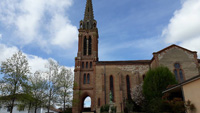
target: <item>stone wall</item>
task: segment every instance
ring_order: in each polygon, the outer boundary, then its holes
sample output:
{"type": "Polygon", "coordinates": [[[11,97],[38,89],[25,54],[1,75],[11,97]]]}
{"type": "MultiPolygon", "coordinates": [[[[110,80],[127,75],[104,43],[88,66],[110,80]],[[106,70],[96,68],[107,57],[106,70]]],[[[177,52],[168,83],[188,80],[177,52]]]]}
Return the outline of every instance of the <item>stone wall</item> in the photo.
{"type": "Polygon", "coordinates": [[[199,74],[198,68],[199,66],[196,56],[196,54],[185,50],[177,47],[173,47],[171,48],[170,48],[162,52],[157,54],[158,60],[158,64],[161,66],[165,66],[167,67],[173,72],[175,68],[174,69],[174,64],[177,63],[179,63],[181,66],[182,71],[183,69],[183,74],[185,78],[185,80],[190,79],[190,78],[195,76],[199,74]]]}

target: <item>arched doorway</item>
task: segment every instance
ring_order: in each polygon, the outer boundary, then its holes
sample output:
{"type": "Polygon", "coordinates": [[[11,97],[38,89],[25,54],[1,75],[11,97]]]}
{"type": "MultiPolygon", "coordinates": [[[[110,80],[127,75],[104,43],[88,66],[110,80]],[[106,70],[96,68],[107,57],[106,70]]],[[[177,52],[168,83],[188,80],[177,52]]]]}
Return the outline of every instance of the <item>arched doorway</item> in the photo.
{"type": "Polygon", "coordinates": [[[87,97],[83,98],[82,111],[91,111],[91,97],[89,96],[85,96],[87,97]]]}

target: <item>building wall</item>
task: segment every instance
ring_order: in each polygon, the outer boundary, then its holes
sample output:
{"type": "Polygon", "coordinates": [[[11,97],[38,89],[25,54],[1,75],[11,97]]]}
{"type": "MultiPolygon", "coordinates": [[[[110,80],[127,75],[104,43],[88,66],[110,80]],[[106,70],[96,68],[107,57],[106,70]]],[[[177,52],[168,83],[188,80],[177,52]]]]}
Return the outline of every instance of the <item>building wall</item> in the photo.
{"type": "Polygon", "coordinates": [[[194,105],[196,109],[197,110],[193,113],[200,113],[200,79],[199,79],[195,81],[194,81],[183,86],[183,89],[185,101],[190,100],[194,105]]]}
{"type": "Polygon", "coordinates": [[[96,68],[96,108],[97,113],[99,113],[100,109],[100,107],[101,106],[107,104],[109,104],[110,85],[110,76],[112,75],[114,79],[114,102],[116,107],[117,105],[117,112],[120,112],[124,110],[124,105],[123,107],[124,101],[127,97],[127,89],[126,80],[126,76],[129,75],[130,81],[130,87],[131,89],[135,87],[135,86],[143,81],[143,76],[149,69],[149,65],[143,65],[137,64],[139,65],[97,65],[96,68]],[[100,105],[98,107],[98,101],[100,98],[100,105]],[[106,92],[106,96],[105,98],[105,90],[106,92]],[[106,82],[104,81],[105,79],[106,76],[106,82]],[[106,91],[105,89],[105,84],[106,86],[106,91]],[[105,103],[104,99],[105,100],[106,97],[106,101],[105,103]]]}
{"type": "Polygon", "coordinates": [[[198,62],[196,57],[197,57],[195,53],[192,53],[177,47],[173,47],[171,48],[170,48],[162,52],[157,55],[158,60],[158,64],[161,66],[165,66],[167,67],[173,72],[174,69],[174,65],[175,63],[179,63],[181,66],[182,71],[183,69],[183,74],[185,78],[185,80],[189,79],[199,74],[198,66],[199,68],[198,62]]]}

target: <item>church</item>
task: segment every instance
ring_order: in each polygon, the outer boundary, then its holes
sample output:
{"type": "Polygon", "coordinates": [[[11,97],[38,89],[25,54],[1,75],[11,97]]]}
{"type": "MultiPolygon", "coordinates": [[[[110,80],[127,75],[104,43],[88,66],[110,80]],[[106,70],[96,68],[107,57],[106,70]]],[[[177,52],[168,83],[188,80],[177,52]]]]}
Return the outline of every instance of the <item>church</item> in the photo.
{"type": "Polygon", "coordinates": [[[196,76],[200,74],[200,60],[197,56],[197,52],[186,49],[177,45],[172,45],[165,48],[157,52],[153,52],[153,57],[148,60],[142,60],[120,61],[98,61],[98,43],[99,37],[98,33],[97,22],[94,18],[92,0],[87,0],[86,6],[85,8],[84,19],[80,21],[80,25],[78,39],[78,51],[77,56],[75,59],[74,82],[73,95],[73,107],[72,109],[73,113],[80,113],[84,111],[84,102],[85,98],[89,96],[91,99],[91,107],[90,111],[93,111],[97,113],[100,113],[100,107],[110,102],[110,94],[113,96],[112,100],[117,109],[117,112],[120,113],[124,111],[125,104],[124,100],[131,98],[131,89],[135,87],[138,84],[142,83],[146,73],[149,69],[154,68],[160,66],[166,66],[174,73],[175,77],[179,83],[183,82],[196,76]]]}

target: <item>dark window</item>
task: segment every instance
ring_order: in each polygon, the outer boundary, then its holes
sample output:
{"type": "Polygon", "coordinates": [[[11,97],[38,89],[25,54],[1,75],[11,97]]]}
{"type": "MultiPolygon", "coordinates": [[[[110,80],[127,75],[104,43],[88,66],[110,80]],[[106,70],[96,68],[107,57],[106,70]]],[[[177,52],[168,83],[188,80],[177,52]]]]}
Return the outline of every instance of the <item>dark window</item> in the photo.
{"type": "Polygon", "coordinates": [[[144,73],[143,78],[143,82],[144,80],[146,75],[144,73]]]}
{"type": "Polygon", "coordinates": [[[87,29],[89,29],[89,22],[87,22],[87,29]]]}
{"type": "Polygon", "coordinates": [[[86,68],[88,68],[88,62],[86,62],[86,68]]]}
{"type": "Polygon", "coordinates": [[[84,51],[84,55],[86,55],[87,49],[87,40],[85,36],[84,39],[84,49],[83,53],[84,51]]]}
{"type": "Polygon", "coordinates": [[[175,63],[174,66],[175,70],[174,68],[174,73],[177,81],[179,82],[183,82],[184,80],[183,69],[182,71],[181,67],[179,63],[175,63]]]}
{"type": "Polygon", "coordinates": [[[86,84],[86,74],[84,74],[84,84],[86,84]]]}
{"type": "Polygon", "coordinates": [[[90,62],[90,68],[92,68],[92,62],[90,62]]]}
{"type": "Polygon", "coordinates": [[[183,82],[184,80],[183,74],[181,68],[179,71],[180,81],[183,82]]]}
{"type": "Polygon", "coordinates": [[[126,77],[127,89],[127,95],[128,99],[131,99],[130,90],[130,79],[128,74],[126,77]]]}
{"type": "Polygon", "coordinates": [[[112,101],[114,101],[114,91],[113,80],[113,76],[110,76],[110,91],[112,95],[112,101]]]}
{"type": "Polygon", "coordinates": [[[174,66],[176,69],[180,69],[180,64],[179,63],[175,63],[174,66]]]}
{"type": "Polygon", "coordinates": [[[98,98],[98,105],[100,108],[100,98],[98,98]]]}
{"type": "Polygon", "coordinates": [[[88,74],[87,77],[87,84],[90,84],[90,74],[88,74]]]}
{"type": "Polygon", "coordinates": [[[82,62],[82,68],[84,68],[84,62],[82,62]]]}
{"type": "Polygon", "coordinates": [[[174,72],[176,80],[179,80],[177,70],[175,68],[174,72]]]}
{"type": "Polygon", "coordinates": [[[92,51],[92,39],[93,38],[89,37],[89,41],[88,50],[88,54],[91,55],[92,51]]]}

